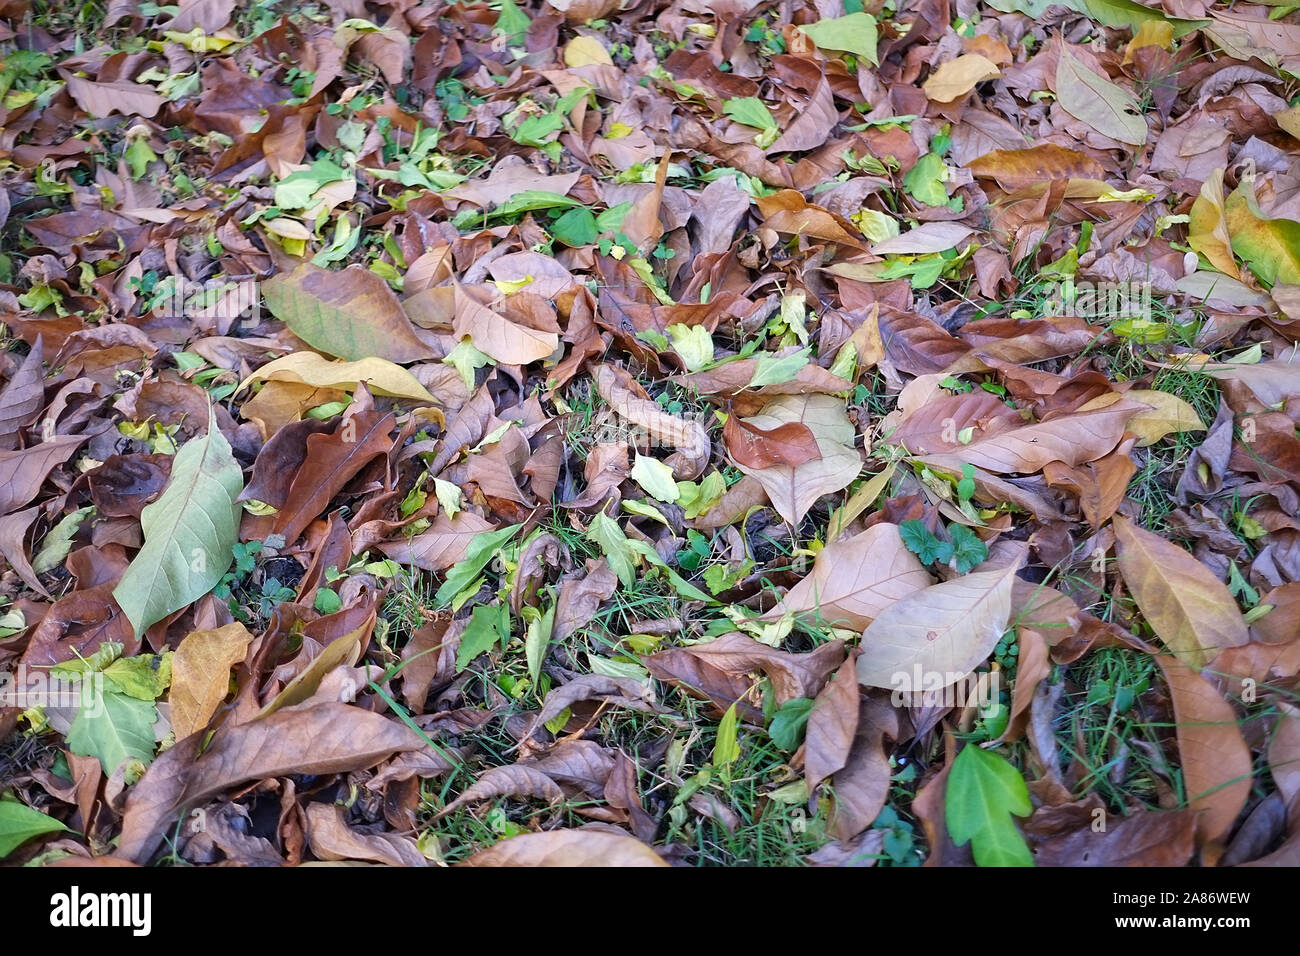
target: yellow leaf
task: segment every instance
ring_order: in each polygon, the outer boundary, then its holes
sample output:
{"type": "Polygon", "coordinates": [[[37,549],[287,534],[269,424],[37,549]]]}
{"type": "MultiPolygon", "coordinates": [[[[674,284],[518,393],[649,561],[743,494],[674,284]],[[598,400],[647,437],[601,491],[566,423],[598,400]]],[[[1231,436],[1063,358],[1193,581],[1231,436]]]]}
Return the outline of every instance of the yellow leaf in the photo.
{"type": "Polygon", "coordinates": [[[1138,50],[1144,47],[1153,46],[1166,50],[1171,50],[1174,31],[1174,25],[1169,21],[1162,19],[1151,19],[1142,23],[1136,32],[1131,42],[1127,45],[1123,62],[1125,64],[1132,62],[1133,54],[1138,50]]]}
{"type": "Polygon", "coordinates": [[[1203,184],[1190,212],[1188,227],[1188,245],[1202,256],[1217,270],[1234,278],[1240,278],[1240,274],[1231,250],[1231,244],[1225,215],[1224,170],[1218,169],[1213,172],[1203,184]]]}
{"type": "Polygon", "coordinates": [[[965,54],[942,65],[923,85],[923,89],[929,99],[942,103],[952,102],[969,93],[978,83],[1001,76],[1000,70],[994,62],[979,54],[965,54]]]}
{"type": "Polygon", "coordinates": [[[599,40],[589,36],[578,36],[568,43],[564,51],[564,63],[570,67],[579,67],[599,64],[604,65],[612,65],[612,60],[609,54],[599,40]]]}
{"type": "Polygon", "coordinates": [[[1177,396],[1157,390],[1134,389],[1126,393],[1128,397],[1151,407],[1151,411],[1138,412],[1128,423],[1128,429],[1139,436],[1138,446],[1149,446],[1170,433],[1190,431],[1205,431],[1205,426],[1192,406],[1177,396]]]}
{"type": "Polygon", "coordinates": [[[317,353],[304,351],[293,353],[264,365],[241,383],[239,391],[258,381],[284,381],[310,385],[320,388],[354,389],[361,381],[375,394],[436,403],[435,399],[408,371],[389,361],[375,357],[366,358],[355,361],[331,361],[317,353]]]}
{"type": "Polygon", "coordinates": [[[253,636],[238,621],[219,628],[192,632],[180,642],[172,662],[172,685],[169,695],[170,719],[178,741],[206,727],[229,690],[230,668],[243,660],[253,636]]]}

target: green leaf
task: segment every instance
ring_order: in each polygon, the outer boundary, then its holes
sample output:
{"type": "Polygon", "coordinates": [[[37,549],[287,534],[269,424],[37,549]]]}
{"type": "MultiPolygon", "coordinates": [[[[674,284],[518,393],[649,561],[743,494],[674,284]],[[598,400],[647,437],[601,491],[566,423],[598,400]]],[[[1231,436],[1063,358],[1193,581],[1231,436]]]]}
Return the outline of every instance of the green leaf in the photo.
{"type": "Polygon", "coordinates": [[[500,13],[495,25],[495,32],[506,37],[517,45],[522,45],[522,37],[528,29],[532,21],[528,15],[511,0],[502,0],[500,13]]]}
{"type": "Polygon", "coordinates": [[[54,526],[44,540],[41,547],[32,562],[33,570],[38,574],[43,574],[62,564],[71,550],[72,541],[84,519],[96,511],[94,505],[81,508],[67,515],[54,526]]]}
{"type": "Polygon", "coordinates": [[[105,678],[123,693],[130,697],[150,702],[155,701],[171,684],[173,651],[158,655],[149,654],[116,660],[103,670],[105,678]]]}
{"type": "Polygon", "coordinates": [[[623,586],[630,589],[635,585],[637,567],[639,563],[636,559],[637,552],[619,525],[602,512],[595,517],[588,528],[587,537],[598,544],[623,586]]]}
{"type": "Polygon", "coordinates": [[[634,464],[630,472],[630,477],[644,490],[659,502],[674,503],[679,497],[678,487],[673,477],[673,472],[671,468],[658,460],[638,453],[634,464]]]}
{"type": "Polygon", "coordinates": [[[460,673],[474,659],[488,650],[502,638],[501,622],[502,611],[506,609],[505,604],[495,606],[479,606],[473,609],[470,621],[462,634],[456,657],[456,672],[460,673]]]}
{"type": "Polygon", "coordinates": [[[899,527],[902,540],[906,547],[915,554],[921,562],[928,565],[938,561],[946,563],[952,556],[953,545],[939,539],[928,530],[923,521],[916,519],[901,522],[899,527]]]}
{"type": "Polygon", "coordinates": [[[590,210],[583,208],[575,208],[565,213],[555,220],[549,230],[555,239],[571,247],[579,247],[595,243],[598,233],[596,219],[590,210]]]}
{"type": "Polygon", "coordinates": [[[987,545],[973,532],[963,525],[953,524],[948,528],[952,541],[952,557],[955,561],[956,569],[961,573],[967,573],[987,558],[988,552],[987,545]]]}
{"type": "Polygon", "coordinates": [[[529,622],[525,638],[525,655],[530,677],[535,686],[541,677],[541,668],[552,637],[556,607],[553,603],[544,614],[529,622]]]}
{"type": "Polygon", "coordinates": [[[949,834],[957,846],[971,842],[975,863],[980,866],[1033,866],[1033,859],[1024,838],[1010,816],[1028,816],[1032,809],[1026,784],[1018,771],[1003,757],[974,745],[966,745],[957,756],[950,771],[945,793],[946,821],[949,834]]]}
{"type": "Polygon", "coordinates": [[[152,759],[155,744],[153,726],[157,719],[157,713],[153,703],[113,692],[105,692],[97,706],[80,708],[65,737],[70,751],[78,755],[93,756],[100,760],[105,775],[110,775],[126,760],[138,760],[147,765],[152,759]]]}
{"type": "Polygon", "coordinates": [[[148,164],[159,159],[149,146],[146,137],[138,137],[133,140],[125,152],[124,157],[130,168],[132,179],[137,181],[143,177],[147,170],[148,164]]]}
{"type": "Polygon", "coordinates": [[[776,122],[766,105],[756,97],[736,97],[724,101],[723,106],[724,114],[739,123],[762,130],[774,130],[778,129],[776,122]]]}
{"type": "Polygon", "coordinates": [[[729,779],[728,767],[741,755],[738,740],[738,723],[737,704],[733,703],[727,710],[719,724],[712,756],[712,768],[722,771],[724,782],[729,779]]]}
{"type": "Polygon", "coordinates": [[[1300,283],[1300,222],[1287,219],[1265,219],[1258,206],[1253,181],[1245,179],[1228,197],[1225,204],[1225,218],[1233,252],[1241,258],[1258,278],[1271,287],[1278,283],[1293,284],[1300,283]]]}
{"type": "Polygon", "coordinates": [[[69,830],[64,824],[57,820],[10,798],[2,798],[0,802],[0,859],[5,858],[19,846],[28,840],[40,835],[69,830]]]}
{"type": "Polygon", "coordinates": [[[623,202],[600,213],[596,218],[596,226],[601,233],[614,232],[621,228],[623,221],[627,214],[632,208],[632,202],[623,202]]]}
{"type": "Polygon", "coordinates": [[[506,542],[518,532],[522,525],[516,524],[495,531],[478,533],[471,541],[465,557],[448,571],[442,584],[434,596],[439,608],[446,606],[476,579],[482,570],[506,542]]]}
{"type": "Polygon", "coordinates": [[[948,176],[948,170],[941,156],[933,151],[923,155],[905,175],[903,180],[906,191],[919,201],[931,206],[946,206],[950,200],[945,186],[948,176]]]}
{"type": "Polygon", "coordinates": [[[875,65],[879,65],[877,54],[878,35],[876,19],[871,15],[861,11],[838,18],[821,20],[813,24],[797,27],[811,38],[820,49],[851,53],[875,65]]]}
{"type": "Polygon", "coordinates": [[[808,698],[794,698],[783,704],[768,726],[768,733],[774,744],[783,751],[793,752],[803,740],[805,729],[811,713],[814,701],[808,698]]]}
{"type": "Polygon", "coordinates": [[[755,370],[747,388],[757,388],[765,385],[782,384],[793,380],[800,370],[809,364],[810,349],[805,348],[784,357],[776,358],[767,353],[761,353],[756,356],[755,370]]]}
{"type": "Polygon", "coordinates": [[[333,614],[342,609],[341,597],[332,589],[322,587],[317,590],[313,604],[315,610],[322,614],[333,614]]]}
{"type": "Polygon", "coordinates": [[[1169,22],[1174,26],[1174,38],[1181,37],[1211,22],[1207,20],[1191,20],[1167,16],[1164,12],[1129,0],[1051,0],[1079,11],[1105,26],[1118,29],[1129,28],[1135,31],[1146,21],[1161,20],[1169,22]]]}
{"type": "Polygon", "coordinates": [[[681,324],[672,324],[665,329],[671,337],[673,349],[682,359],[689,373],[697,371],[714,362],[714,345],[711,335],[705,327],[700,325],[688,326],[681,324]]]}
{"type": "Polygon", "coordinates": [[[176,455],[167,487],[157,501],[145,507],[140,516],[145,542],[112,593],[133,627],[137,638],[158,621],[198,600],[218,583],[232,562],[232,549],[238,539],[239,507],[235,502],[243,488],[242,469],[217,426],[215,412],[210,407],[207,433],[189,440],[176,455]]]}
{"type": "Polygon", "coordinates": [[[305,209],[316,191],[328,183],[350,178],[350,174],[336,164],[326,159],[315,161],[309,168],[292,172],[275,186],[274,204],[283,209],[305,209]]]}

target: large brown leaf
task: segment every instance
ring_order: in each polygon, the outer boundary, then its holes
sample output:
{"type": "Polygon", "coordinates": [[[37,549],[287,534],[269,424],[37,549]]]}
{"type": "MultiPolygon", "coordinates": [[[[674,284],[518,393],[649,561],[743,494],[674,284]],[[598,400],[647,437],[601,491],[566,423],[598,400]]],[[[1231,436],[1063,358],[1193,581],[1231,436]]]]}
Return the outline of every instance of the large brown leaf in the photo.
{"type": "Polygon", "coordinates": [[[966,463],[1000,474],[1032,474],[1041,470],[1050,461],[1060,461],[1072,467],[1098,459],[1112,451],[1120,441],[1129,420],[1148,407],[1121,397],[1112,401],[1035,424],[1001,430],[985,435],[979,429],[965,447],[949,452],[922,456],[922,461],[939,466],[959,469],[966,463]]]}
{"type": "Polygon", "coordinates": [[[897,525],[882,522],[850,538],[833,541],[818,553],[811,572],[787,592],[780,602],[763,617],[774,621],[787,612],[814,614],[828,624],[862,630],[895,602],[930,585],[933,579],[917,558],[903,543],[897,525]]]}
{"type": "Polygon", "coordinates": [[[331,434],[311,434],[306,439],[307,453],[290,487],[284,508],[276,515],[272,528],[273,533],[283,534],[287,544],[293,544],[311,522],[322,513],[333,498],[350,480],[377,456],[387,453],[393,444],[389,434],[395,423],[394,415],[372,409],[358,412],[342,421],[331,434]]]}
{"type": "Polygon", "coordinates": [[[397,721],[356,707],[337,703],[324,703],[282,710],[260,721],[221,728],[208,750],[198,757],[202,734],[194,734],[164,752],[129,793],[116,856],[142,864],[149,859],[178,815],[226,790],[249,781],[293,774],[328,774],[368,768],[394,753],[419,749],[425,746],[420,736],[397,721]]]}
{"type": "Polygon", "coordinates": [[[864,632],[858,666],[859,680],[866,685],[909,692],[940,689],[958,681],[986,659],[1008,627],[1011,613],[1011,598],[1016,569],[1014,565],[1005,569],[970,573],[910,594],[884,611],[864,632]]]}
{"type": "Polygon", "coordinates": [[[22,450],[0,452],[0,515],[5,515],[22,507],[35,498],[50,471],[67,461],[88,436],[66,435],[57,435],[49,440],[22,450]]]}
{"type": "Polygon", "coordinates": [[[17,448],[19,429],[32,423],[35,417],[44,406],[44,373],[42,364],[43,354],[42,340],[38,337],[36,344],[0,393],[0,452],[17,448]]]}
{"type": "Polygon", "coordinates": [[[233,622],[219,628],[195,631],[186,636],[177,648],[172,665],[172,681],[169,697],[171,725],[179,741],[204,728],[229,692],[231,667],[243,660],[253,637],[241,623],[233,622]]]}
{"type": "Polygon", "coordinates": [[[1186,796],[1191,808],[1198,813],[1196,832],[1198,845],[1217,844],[1226,838],[1250,794],[1253,780],[1251,752],[1242,736],[1235,711],[1216,689],[1196,671],[1170,656],[1162,655],[1155,657],[1168,685],[1173,704],[1180,767],[1182,771],[1186,796]]]}
{"type": "Polygon", "coordinates": [[[888,796],[893,771],[884,740],[897,738],[899,709],[893,706],[887,698],[862,696],[859,700],[859,714],[853,739],[843,767],[835,772],[832,779],[834,798],[830,819],[830,832],[842,841],[852,838],[872,824],[884,806],[888,796]]]}
{"type": "Polygon", "coordinates": [[[784,395],[767,404],[759,414],[745,419],[748,424],[768,434],[790,424],[800,424],[810,432],[820,453],[820,457],[803,461],[797,465],[774,463],[765,467],[752,467],[738,461],[738,469],[760,481],[777,512],[791,525],[798,526],[813,504],[821,497],[847,487],[861,471],[862,458],[854,443],[856,434],[846,415],[843,401],[831,395],[784,395]]]}

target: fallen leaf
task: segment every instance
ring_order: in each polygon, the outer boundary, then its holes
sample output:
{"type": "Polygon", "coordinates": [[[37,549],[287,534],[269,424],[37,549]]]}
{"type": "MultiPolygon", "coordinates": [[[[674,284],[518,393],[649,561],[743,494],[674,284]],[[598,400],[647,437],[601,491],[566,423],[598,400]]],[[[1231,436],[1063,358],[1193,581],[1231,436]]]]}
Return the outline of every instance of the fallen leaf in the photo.
{"type": "Polygon", "coordinates": [[[862,684],[913,693],[941,689],[961,680],[988,657],[1008,627],[1011,613],[1011,596],[1016,570],[1014,565],[1006,569],[969,573],[915,592],[886,608],[863,633],[862,654],[858,660],[858,677],[862,684]]]}
{"type": "Polygon", "coordinates": [[[1206,664],[1222,649],[1247,644],[1250,638],[1240,611],[1225,585],[1203,564],[1181,548],[1121,517],[1115,517],[1114,525],[1119,570],[1144,616],[1162,642],[1187,665],[1198,669],[1206,664]]]}
{"type": "Polygon", "coordinates": [[[399,301],[383,279],[370,270],[357,266],[334,272],[304,262],[293,271],[273,276],[262,288],[269,309],[299,337],[322,352],[356,362],[373,356],[399,363],[408,363],[431,357],[436,353],[417,337],[399,301]]]}

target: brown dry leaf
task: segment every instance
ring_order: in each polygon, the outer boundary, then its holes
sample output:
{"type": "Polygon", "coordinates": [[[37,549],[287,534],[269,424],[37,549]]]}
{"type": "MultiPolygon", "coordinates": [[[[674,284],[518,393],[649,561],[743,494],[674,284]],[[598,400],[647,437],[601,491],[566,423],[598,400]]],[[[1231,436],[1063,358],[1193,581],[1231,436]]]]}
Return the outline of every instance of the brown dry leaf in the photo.
{"type": "Polygon", "coordinates": [[[734,416],[728,416],[723,435],[728,451],[736,462],[749,468],[760,469],[780,464],[793,467],[819,459],[821,453],[811,430],[802,423],[789,423],[770,430],[763,430],[749,422],[734,416]]]}
{"type": "Polygon", "coordinates": [[[994,180],[1004,189],[1010,192],[1031,185],[1045,184],[1058,179],[1103,179],[1105,174],[1100,164],[1086,153],[1051,143],[1044,143],[1030,148],[1009,150],[993,150],[966,164],[973,175],[994,180]]]}
{"type": "Polygon", "coordinates": [[[693,479],[702,472],[709,459],[712,447],[707,431],[701,423],[671,415],[654,401],[645,396],[644,391],[622,370],[609,365],[598,365],[592,371],[592,378],[599,394],[618,415],[647,432],[647,439],[653,443],[673,447],[679,451],[666,461],[680,479],[693,479]]]}
{"type": "Polygon", "coordinates": [[[1016,565],[1004,569],[970,573],[929,587],[901,599],[876,618],[863,634],[861,655],[858,660],[858,679],[865,685],[909,692],[936,690],[961,680],[987,658],[1009,626],[1016,565]],[[932,687],[936,678],[943,682],[932,687]]]}
{"type": "Polygon", "coordinates": [[[392,445],[390,433],[395,423],[395,415],[371,409],[357,411],[343,419],[331,434],[312,434],[306,437],[307,453],[290,487],[284,506],[274,518],[271,532],[283,535],[287,544],[294,543],[311,522],[322,513],[336,494],[376,457],[387,453],[392,445]]]}
{"type": "Polygon", "coordinates": [[[380,832],[366,833],[350,827],[345,820],[346,812],[342,806],[311,803],[306,806],[307,836],[313,853],[319,860],[362,860],[393,866],[428,866],[428,861],[417,848],[414,840],[394,833],[380,832]]]}
{"type": "MultiPolygon", "coordinates": [[[[1044,478],[1050,486],[1067,488],[1077,496],[1085,519],[1097,530],[1113,516],[1124,500],[1130,479],[1137,472],[1137,466],[1122,445],[1120,450],[1096,461],[1072,468],[1059,462],[1049,462],[1043,469],[1044,478]]],[[[1133,444],[1129,440],[1127,448],[1133,444]]]]}
{"type": "Polygon", "coordinates": [[[785,190],[774,195],[758,197],[755,201],[764,219],[764,226],[779,233],[798,236],[806,236],[859,249],[863,249],[863,243],[859,235],[851,231],[848,223],[822,207],[810,204],[796,190],[785,190]]]}
{"type": "Polygon", "coordinates": [[[115,856],[134,862],[147,863],[178,815],[243,782],[293,774],[326,774],[368,768],[394,753],[422,749],[425,745],[418,734],[393,720],[358,707],[336,703],[323,703],[283,710],[263,720],[222,728],[202,757],[197,754],[202,735],[194,734],[167,750],[150,765],[144,777],[129,790],[120,841],[115,856]]]}
{"type": "Polygon", "coordinates": [[[31,424],[45,404],[44,395],[43,344],[39,336],[36,343],[12,377],[0,392],[0,451],[8,451],[17,448],[19,429],[31,424]]]}
{"type": "Polygon", "coordinates": [[[521,311],[507,317],[496,310],[503,305],[490,306],[481,301],[470,291],[458,283],[455,288],[453,329],[458,337],[469,337],[476,348],[499,363],[524,365],[545,358],[555,352],[559,344],[559,329],[552,316],[535,317],[534,313],[521,311]]]}
{"type": "Polygon", "coordinates": [[[172,662],[172,682],[169,694],[170,720],[178,741],[205,728],[230,689],[230,668],[243,660],[253,637],[241,623],[236,621],[215,629],[194,631],[185,637],[178,646],[172,662]]]}
{"type": "Polygon", "coordinates": [[[1073,467],[1101,458],[1117,446],[1131,418],[1146,407],[1138,403],[1121,398],[1090,409],[1086,407],[1076,412],[1034,424],[984,434],[978,428],[969,444],[949,452],[922,456],[926,463],[958,470],[966,463],[1000,474],[1032,474],[1041,470],[1050,461],[1060,461],[1073,467]]]}
{"type": "Polygon", "coordinates": [[[535,798],[553,806],[562,802],[565,797],[563,790],[547,773],[527,763],[518,763],[490,768],[480,775],[473,785],[439,811],[437,818],[440,819],[466,805],[502,797],[523,798],[535,798]]]}
{"type": "Polygon", "coordinates": [[[34,506],[23,511],[10,514],[0,518],[0,555],[27,585],[39,594],[46,598],[52,597],[39,580],[27,554],[26,537],[33,522],[37,519],[40,509],[34,506]]]}
{"type": "Polygon", "coordinates": [[[168,100],[148,86],[127,81],[96,82],[70,75],[66,80],[68,91],[79,107],[96,119],[102,119],[114,112],[127,116],[154,117],[168,100]]]}
{"type": "Polygon", "coordinates": [[[764,620],[775,620],[785,613],[813,612],[828,624],[862,630],[894,603],[932,584],[930,574],[903,542],[897,525],[882,522],[850,538],[832,541],[817,554],[811,572],[787,592],[777,606],[764,615],[764,620]]]}
{"type": "Polygon", "coordinates": [[[1276,701],[1279,715],[1270,738],[1267,755],[1270,772],[1279,791],[1288,805],[1293,805],[1300,795],[1300,709],[1282,701],[1276,701]]]}
{"type": "Polygon", "coordinates": [[[88,436],[82,435],[57,435],[50,439],[25,449],[12,451],[0,451],[0,515],[6,515],[29,503],[36,496],[49,473],[55,468],[67,461],[88,436]]]}
{"type": "Polygon", "coordinates": [[[403,565],[411,565],[428,571],[443,571],[453,566],[465,556],[474,537],[482,532],[493,530],[495,525],[471,512],[462,511],[449,518],[445,512],[440,512],[431,525],[421,534],[395,541],[380,542],[377,546],[384,554],[403,565]]]}
{"type": "Polygon", "coordinates": [[[1251,792],[1253,779],[1251,753],[1242,736],[1235,711],[1216,689],[1195,670],[1166,655],[1160,655],[1155,658],[1163,673],[1172,697],[1180,762],[1187,798],[1192,809],[1197,812],[1196,839],[1198,846],[1221,843],[1227,836],[1251,792]]]}
{"type": "Polygon", "coordinates": [[[651,867],[668,865],[647,846],[634,838],[599,830],[556,830],[513,837],[476,853],[458,865],[486,867],[651,867]]]}
{"type": "MultiPolygon", "coordinates": [[[[1107,816],[1105,828],[1098,831],[1089,825],[1040,841],[1035,847],[1034,860],[1036,866],[1177,867],[1187,865],[1195,851],[1196,811],[1189,809],[1174,811],[1140,810],[1124,817],[1107,816]]],[[[1088,815],[1089,824],[1096,818],[1088,815]]]]}
{"type": "Polygon", "coordinates": [[[1162,642],[1188,666],[1200,669],[1222,649],[1248,644],[1249,635],[1241,613],[1226,586],[1202,563],[1182,549],[1163,538],[1141,528],[1121,515],[1113,521],[1119,570],[1144,616],[1162,642]]]}
{"type": "Polygon", "coordinates": [[[815,799],[817,785],[845,766],[852,748],[859,719],[859,700],[861,693],[856,674],[855,650],[817,696],[808,719],[804,747],[804,768],[810,799],[815,799]]]}
{"type": "Polygon", "coordinates": [[[541,709],[533,719],[529,735],[579,701],[598,699],[611,707],[622,707],[651,714],[657,710],[654,698],[654,689],[650,683],[630,678],[614,677],[598,674],[585,674],[553,689],[548,693],[541,709]]]}
{"type": "Polygon", "coordinates": [[[798,465],[777,464],[757,469],[738,462],[739,470],[760,482],[777,512],[793,526],[798,526],[813,504],[821,497],[847,487],[861,472],[862,458],[856,447],[854,430],[846,415],[843,401],[830,395],[784,395],[766,404],[759,414],[745,419],[748,424],[768,433],[790,424],[802,424],[811,434],[820,453],[819,458],[802,462],[798,465]]]}
{"type": "Polygon", "coordinates": [[[824,144],[838,123],[839,115],[835,107],[830,85],[823,76],[811,98],[798,112],[777,141],[767,148],[766,153],[770,155],[783,152],[794,152],[811,150],[824,144]]]}
{"type": "Polygon", "coordinates": [[[850,839],[872,824],[884,806],[888,797],[893,771],[884,740],[897,738],[899,711],[887,698],[862,696],[859,701],[860,711],[852,744],[844,766],[835,772],[832,779],[834,798],[829,824],[830,832],[840,840],[850,839]]]}
{"type": "Polygon", "coordinates": [[[829,676],[843,660],[845,649],[841,642],[833,641],[821,645],[811,652],[798,654],[771,648],[737,632],[721,635],[713,641],[683,649],[699,659],[725,672],[740,675],[759,671],[770,679],[778,705],[797,697],[815,697],[829,676]]]}
{"type": "Polygon", "coordinates": [[[605,558],[587,560],[587,573],[581,577],[566,577],[561,583],[557,600],[552,635],[552,640],[560,642],[583,627],[593,619],[603,602],[611,598],[618,587],[618,578],[605,558]]]}

